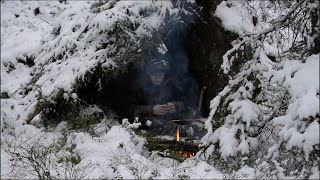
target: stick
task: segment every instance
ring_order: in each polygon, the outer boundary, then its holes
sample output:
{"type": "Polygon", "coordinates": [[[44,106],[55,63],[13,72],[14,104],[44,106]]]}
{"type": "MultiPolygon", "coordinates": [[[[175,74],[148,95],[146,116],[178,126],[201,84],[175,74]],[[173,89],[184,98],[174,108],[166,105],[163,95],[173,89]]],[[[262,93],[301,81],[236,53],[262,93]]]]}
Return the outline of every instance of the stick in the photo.
{"type": "Polygon", "coordinates": [[[147,141],[146,147],[150,150],[164,150],[168,149],[175,150],[179,150],[195,152],[199,151],[198,144],[196,144],[188,142],[184,142],[173,140],[154,139],[151,139],[147,141]]]}
{"type": "Polygon", "coordinates": [[[203,101],[203,97],[204,93],[207,88],[206,86],[203,86],[200,92],[198,104],[198,111],[201,111],[203,101]]]}

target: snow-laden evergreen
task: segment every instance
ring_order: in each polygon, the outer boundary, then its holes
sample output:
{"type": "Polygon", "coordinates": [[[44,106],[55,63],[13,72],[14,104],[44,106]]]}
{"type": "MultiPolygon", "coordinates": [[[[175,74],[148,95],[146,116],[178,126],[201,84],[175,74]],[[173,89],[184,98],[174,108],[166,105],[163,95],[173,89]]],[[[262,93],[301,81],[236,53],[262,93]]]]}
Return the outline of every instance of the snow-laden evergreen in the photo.
{"type": "MultiPolygon", "coordinates": [[[[165,16],[175,17],[179,14],[189,14],[183,7],[184,1],[173,4],[169,1],[110,1],[101,3],[92,1],[72,1],[65,3],[42,1],[4,1],[1,5],[2,15],[1,24],[2,32],[1,51],[1,90],[3,98],[1,102],[1,128],[2,132],[1,161],[1,178],[67,178],[105,178],[109,179],[120,178],[166,178],[188,177],[193,178],[221,178],[222,174],[207,163],[190,160],[181,163],[176,160],[159,156],[157,152],[148,152],[144,147],[145,139],[134,134],[131,128],[137,127],[137,123],[130,125],[125,119],[123,124],[119,124],[117,119],[103,118],[101,122],[92,127],[99,137],[93,137],[89,134],[82,132],[70,131],[66,122],[59,123],[56,127],[47,129],[41,125],[43,111],[48,108],[47,104],[55,104],[56,99],[62,97],[69,101],[79,101],[78,97],[75,91],[77,81],[81,80],[98,66],[108,69],[115,69],[123,67],[127,62],[123,61],[125,51],[141,51],[148,47],[148,43],[138,41],[145,36],[149,37],[163,25],[165,16]],[[39,7],[40,14],[36,15],[34,10],[39,7]],[[40,161],[38,167],[32,165],[40,161]],[[27,120],[32,124],[25,124],[27,120]]],[[[160,42],[159,50],[165,51],[165,47],[160,42]]],[[[90,111],[100,111],[93,107],[90,111]]]]}
{"type": "Polygon", "coordinates": [[[31,114],[36,114],[37,96],[41,96],[40,98],[48,101],[56,99],[60,92],[64,93],[64,97],[76,98],[76,94],[73,94],[77,80],[83,80],[84,76],[98,66],[105,68],[116,68],[124,64],[128,63],[124,56],[129,51],[139,51],[142,42],[139,41],[143,36],[149,36],[163,25],[166,13],[173,17],[179,14],[180,12],[185,13],[179,6],[174,7],[170,1],[145,2],[139,1],[108,1],[110,2],[100,4],[97,2],[76,2],[64,4],[57,2],[52,3],[46,2],[42,2],[36,6],[37,3],[32,2],[29,7],[27,2],[6,2],[2,3],[3,12],[4,16],[9,18],[3,18],[2,27],[7,34],[2,42],[2,53],[1,58],[3,63],[2,70],[2,92],[7,92],[10,97],[15,97],[25,102],[25,113],[17,118],[23,121],[31,121],[34,116],[26,117],[31,114]],[[26,58],[32,58],[34,64],[32,67],[26,66],[27,62],[26,58]],[[19,9],[10,10],[10,8],[15,8],[24,5],[30,9],[28,11],[19,9]],[[33,10],[39,6],[41,14],[35,16],[33,10]],[[18,44],[18,48],[14,50],[15,44],[18,44]],[[16,34],[7,30],[12,29],[16,34]],[[12,77],[15,77],[15,81],[11,81],[12,77]],[[23,63],[16,60],[20,58],[23,63]],[[41,23],[40,27],[34,26],[41,23]],[[15,29],[10,26],[17,26],[15,29]],[[15,18],[15,14],[20,16],[15,18]],[[30,19],[36,22],[30,22],[30,19]],[[24,75],[20,75],[23,71],[24,75]]]}
{"type": "Polygon", "coordinates": [[[316,15],[320,3],[307,1],[293,2],[274,2],[270,1],[252,2],[246,1],[242,2],[224,1],[217,8],[214,15],[220,18],[225,28],[240,35],[231,48],[223,57],[223,62],[221,66],[225,73],[229,73],[237,56],[241,55],[239,50],[246,50],[244,45],[249,44],[253,49],[252,59],[246,59],[243,63],[241,70],[234,76],[230,78],[229,84],[211,102],[211,112],[206,124],[208,132],[202,140],[204,144],[208,147],[205,152],[205,156],[213,156],[211,162],[230,172],[235,169],[239,169],[245,164],[252,167],[257,171],[249,178],[314,178],[319,177],[318,165],[319,153],[319,54],[309,54],[314,45],[315,39],[319,37],[318,30],[319,22],[316,15]],[[302,23],[302,26],[296,26],[296,23],[302,23]]]}

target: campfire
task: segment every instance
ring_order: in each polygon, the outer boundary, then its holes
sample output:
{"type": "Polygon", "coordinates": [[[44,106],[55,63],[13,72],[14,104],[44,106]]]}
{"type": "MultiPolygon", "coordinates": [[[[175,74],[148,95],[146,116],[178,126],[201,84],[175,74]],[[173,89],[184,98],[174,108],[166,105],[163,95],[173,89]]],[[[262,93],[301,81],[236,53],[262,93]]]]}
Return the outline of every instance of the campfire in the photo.
{"type": "MultiPolygon", "coordinates": [[[[189,158],[195,156],[195,152],[183,151],[184,150],[179,150],[174,152],[176,153],[176,154],[180,156],[182,156],[186,158],[189,158]]],[[[180,125],[177,125],[176,136],[176,141],[179,142],[180,142],[180,125]]]]}
{"type": "MultiPolygon", "coordinates": [[[[187,158],[194,157],[197,152],[199,151],[199,147],[198,147],[200,140],[194,137],[189,137],[184,134],[181,132],[182,126],[188,127],[188,123],[192,122],[190,121],[192,120],[185,121],[187,120],[180,121],[176,120],[172,121],[176,126],[176,129],[175,134],[163,136],[157,135],[159,136],[154,136],[148,139],[147,144],[148,149],[152,151],[153,150],[164,152],[165,156],[169,156],[174,157],[180,160],[183,160],[187,158]]],[[[198,120],[193,120],[191,121],[195,122],[198,120]]]]}

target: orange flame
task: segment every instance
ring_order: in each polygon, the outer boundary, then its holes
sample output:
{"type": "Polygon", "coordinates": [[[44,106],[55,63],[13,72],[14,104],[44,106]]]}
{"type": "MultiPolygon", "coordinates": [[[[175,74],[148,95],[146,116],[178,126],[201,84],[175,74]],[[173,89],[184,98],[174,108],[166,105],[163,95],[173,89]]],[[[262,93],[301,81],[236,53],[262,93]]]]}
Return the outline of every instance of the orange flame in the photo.
{"type": "MultiPolygon", "coordinates": [[[[182,157],[186,158],[190,158],[195,156],[195,153],[194,152],[184,151],[178,150],[180,151],[175,151],[175,153],[182,157]]],[[[176,141],[180,141],[180,127],[178,124],[176,132],[176,141]]]]}
{"type": "Polygon", "coordinates": [[[180,127],[178,125],[176,133],[176,141],[180,141],[180,127]]]}

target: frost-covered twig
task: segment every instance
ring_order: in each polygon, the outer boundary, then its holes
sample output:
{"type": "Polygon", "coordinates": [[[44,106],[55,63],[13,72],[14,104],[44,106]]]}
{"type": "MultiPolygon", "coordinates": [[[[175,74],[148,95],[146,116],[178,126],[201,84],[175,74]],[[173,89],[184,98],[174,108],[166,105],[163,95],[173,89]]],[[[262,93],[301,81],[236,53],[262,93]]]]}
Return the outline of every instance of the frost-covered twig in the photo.
{"type": "Polygon", "coordinates": [[[114,155],[110,157],[112,158],[111,161],[112,161],[111,166],[115,171],[122,166],[124,166],[128,172],[129,171],[136,179],[144,179],[147,172],[151,170],[149,166],[149,163],[144,158],[140,156],[138,157],[136,156],[132,153],[127,150],[124,146],[124,144],[119,144],[118,149],[119,149],[118,154],[114,154],[114,155]]]}
{"type": "Polygon", "coordinates": [[[279,15],[277,18],[273,19],[270,23],[273,25],[269,28],[265,29],[264,30],[259,32],[255,34],[247,34],[243,36],[249,36],[249,37],[253,35],[254,37],[259,38],[263,35],[273,32],[277,29],[281,28],[282,27],[288,26],[288,25],[293,22],[287,21],[289,20],[291,15],[295,13],[296,13],[297,8],[301,6],[302,4],[306,2],[306,0],[304,0],[294,5],[291,9],[291,10],[286,13],[286,15],[279,15]]]}
{"type": "Polygon", "coordinates": [[[40,179],[81,179],[86,178],[89,173],[90,172],[97,167],[96,164],[92,164],[91,162],[82,163],[80,157],[76,155],[71,151],[66,152],[66,148],[59,143],[60,141],[53,139],[50,143],[42,136],[32,136],[26,129],[11,135],[7,134],[6,138],[2,142],[5,147],[4,150],[9,154],[11,163],[11,171],[9,174],[15,178],[19,178],[32,177],[36,177],[40,179]]]}

